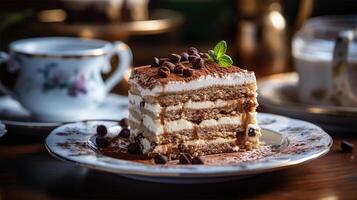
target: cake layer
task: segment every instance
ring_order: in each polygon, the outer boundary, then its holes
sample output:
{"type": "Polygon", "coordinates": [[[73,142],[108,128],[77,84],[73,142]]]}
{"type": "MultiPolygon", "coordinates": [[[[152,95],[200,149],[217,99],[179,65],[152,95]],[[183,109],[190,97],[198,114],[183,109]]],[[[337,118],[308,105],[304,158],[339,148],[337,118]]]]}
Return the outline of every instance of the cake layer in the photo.
{"type": "MultiPolygon", "coordinates": [[[[141,117],[138,115],[147,115],[154,119],[165,118],[166,121],[172,121],[180,119],[183,119],[197,123],[199,123],[203,120],[210,119],[218,119],[222,117],[226,117],[233,116],[237,115],[238,113],[255,112],[257,105],[256,101],[252,99],[247,99],[241,98],[243,99],[226,101],[218,100],[223,103],[220,105],[216,104],[213,102],[207,102],[203,103],[212,106],[210,107],[199,106],[199,105],[188,108],[181,105],[162,107],[158,104],[150,104],[146,103],[144,107],[136,106],[130,103],[129,106],[129,110],[135,112],[137,120],[141,117]]],[[[199,104],[201,102],[194,102],[199,104]]]]}
{"type": "Polygon", "coordinates": [[[249,150],[255,148],[259,145],[259,140],[255,138],[246,140],[242,143],[237,143],[237,139],[233,138],[219,138],[211,140],[205,140],[201,139],[188,141],[181,143],[171,143],[160,145],[152,146],[144,144],[148,142],[143,139],[141,143],[143,147],[148,147],[143,149],[143,153],[152,156],[156,154],[161,154],[166,155],[172,159],[177,159],[181,153],[187,153],[195,156],[199,156],[213,154],[235,152],[240,150],[238,149],[242,149],[249,150]]]}
{"type": "Polygon", "coordinates": [[[163,145],[159,145],[157,146],[149,152],[149,156],[152,154],[161,154],[169,156],[172,160],[178,157],[180,153],[188,153],[192,155],[202,156],[203,155],[210,154],[214,154],[226,152],[234,152],[239,150],[239,146],[236,143],[236,139],[229,139],[217,138],[219,139],[211,140],[198,140],[188,141],[183,143],[177,144],[172,143],[163,145]]]}
{"type": "Polygon", "coordinates": [[[162,117],[163,113],[165,118],[169,118],[170,120],[177,119],[179,116],[183,117],[190,118],[189,115],[194,115],[196,111],[200,111],[204,116],[208,116],[204,113],[210,112],[210,108],[215,112],[229,115],[232,111],[239,112],[253,112],[258,105],[255,98],[252,97],[248,98],[239,98],[232,100],[224,100],[218,99],[214,101],[196,101],[198,102],[189,101],[184,103],[180,103],[175,105],[163,106],[158,103],[150,103],[146,102],[139,96],[129,93],[129,108],[145,114],[148,114],[154,118],[162,117]]]}
{"type": "Polygon", "coordinates": [[[218,119],[224,117],[229,117],[234,116],[240,113],[255,112],[256,104],[253,100],[247,100],[243,103],[236,103],[232,102],[224,107],[217,107],[201,109],[197,108],[198,109],[187,109],[169,110],[165,110],[160,116],[160,113],[154,113],[150,110],[144,109],[140,110],[142,114],[146,114],[155,119],[162,117],[168,121],[172,121],[176,120],[183,119],[199,124],[201,121],[211,119],[218,119]]]}
{"type": "Polygon", "coordinates": [[[179,131],[184,130],[191,130],[199,127],[201,128],[205,127],[209,127],[223,125],[235,125],[237,126],[249,124],[256,124],[255,118],[256,112],[252,112],[250,113],[238,113],[237,115],[228,117],[222,117],[218,119],[209,119],[203,120],[197,125],[195,122],[182,119],[171,121],[167,121],[164,119],[154,119],[147,115],[143,115],[142,118],[136,118],[131,114],[129,118],[132,122],[136,121],[143,125],[144,127],[154,135],[168,134],[179,131]]]}
{"type": "Polygon", "coordinates": [[[183,130],[167,134],[157,135],[152,134],[151,132],[144,127],[139,125],[140,124],[135,124],[133,130],[133,136],[132,140],[133,142],[138,135],[141,135],[146,138],[151,142],[155,142],[157,144],[178,143],[191,140],[198,139],[203,139],[208,140],[220,138],[236,138],[238,133],[244,132],[245,128],[241,126],[237,125],[222,125],[214,127],[207,127],[192,129],[183,130]]]}
{"type": "Polygon", "coordinates": [[[231,100],[235,100],[241,98],[256,98],[256,88],[255,84],[251,84],[247,85],[234,87],[230,86],[215,86],[204,88],[197,90],[192,90],[188,92],[183,92],[185,93],[180,92],[168,94],[163,94],[159,96],[148,96],[142,97],[141,94],[132,87],[129,98],[138,101],[143,101],[146,103],[155,104],[159,104],[164,107],[165,107],[192,102],[216,101],[220,99],[226,101],[231,100]]]}
{"type": "MultiPolygon", "coordinates": [[[[250,72],[233,66],[228,68],[223,68],[218,66],[215,62],[210,60],[206,60],[203,67],[199,70],[195,70],[192,76],[188,77],[178,76],[176,74],[170,73],[168,77],[164,78],[160,77],[157,72],[157,68],[148,66],[144,66],[140,67],[134,69],[131,75],[129,82],[131,86],[135,86],[140,92],[141,96],[155,96],[160,95],[164,93],[183,92],[184,91],[195,90],[212,86],[236,86],[248,84],[255,84],[256,80],[255,77],[254,72],[250,72]]],[[[180,63],[188,68],[192,68],[192,64],[187,62],[180,63]]]]}

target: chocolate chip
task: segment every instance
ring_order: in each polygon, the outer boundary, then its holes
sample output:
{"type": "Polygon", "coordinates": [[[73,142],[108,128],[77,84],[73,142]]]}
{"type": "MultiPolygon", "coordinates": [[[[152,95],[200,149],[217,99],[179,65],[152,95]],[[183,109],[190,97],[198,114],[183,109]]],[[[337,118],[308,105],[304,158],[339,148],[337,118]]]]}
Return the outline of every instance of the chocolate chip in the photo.
{"type": "Polygon", "coordinates": [[[130,132],[128,128],[123,128],[120,132],[118,136],[124,138],[129,138],[130,134],[130,132]]]}
{"type": "Polygon", "coordinates": [[[167,67],[160,67],[158,71],[158,75],[163,78],[164,78],[168,77],[170,73],[170,69],[167,67]]]}
{"type": "Polygon", "coordinates": [[[176,63],[180,62],[181,58],[181,56],[177,54],[172,54],[171,53],[170,60],[172,63],[176,63]]]}
{"type": "Polygon", "coordinates": [[[107,134],[107,130],[106,126],[102,125],[98,125],[96,129],[97,134],[101,136],[105,136],[107,134]]]}
{"type": "Polygon", "coordinates": [[[157,145],[157,143],[155,142],[151,142],[151,144],[150,145],[152,149],[156,147],[157,145]]]}
{"type": "Polygon", "coordinates": [[[207,53],[200,53],[198,54],[202,57],[200,58],[209,58],[209,54],[207,53]]]}
{"type": "Polygon", "coordinates": [[[179,163],[182,164],[190,164],[192,159],[190,155],[189,154],[185,154],[183,153],[179,155],[179,163]]]}
{"type": "Polygon", "coordinates": [[[193,70],[189,69],[188,70],[187,68],[183,70],[183,77],[191,77],[193,74],[193,70]]]}
{"type": "Polygon", "coordinates": [[[144,108],[145,104],[145,101],[141,101],[140,103],[140,107],[143,108],[144,108]]]}
{"type": "Polygon", "coordinates": [[[97,147],[101,148],[105,148],[105,147],[109,146],[109,141],[105,138],[101,136],[97,136],[95,140],[97,147]]]}
{"type": "Polygon", "coordinates": [[[199,157],[193,157],[192,160],[192,164],[199,165],[204,164],[204,161],[199,157]]]}
{"type": "Polygon", "coordinates": [[[181,61],[187,61],[189,56],[188,53],[184,52],[180,54],[181,58],[181,61]]]}
{"type": "Polygon", "coordinates": [[[192,55],[197,57],[200,58],[202,57],[197,53],[193,54],[192,55]]]}
{"type": "Polygon", "coordinates": [[[189,62],[192,63],[198,58],[200,58],[198,56],[194,55],[190,55],[188,58],[189,62]]]}
{"type": "Polygon", "coordinates": [[[354,146],[353,144],[348,142],[344,140],[343,140],[340,145],[342,152],[347,153],[349,153],[353,151],[354,147],[354,146]]]}
{"type": "Polygon", "coordinates": [[[179,63],[179,64],[176,65],[174,71],[174,73],[178,74],[182,74],[184,69],[185,69],[185,66],[184,65],[179,63]]]}
{"type": "Polygon", "coordinates": [[[136,142],[140,142],[140,140],[144,138],[143,133],[139,133],[138,135],[137,133],[137,137],[136,135],[134,139],[136,142]]]}
{"type": "Polygon", "coordinates": [[[122,127],[129,127],[129,120],[127,118],[123,118],[119,121],[119,125],[122,127]]]}
{"type": "Polygon", "coordinates": [[[156,57],[153,58],[153,63],[150,65],[153,67],[159,67],[160,65],[160,60],[156,57]]]}
{"type": "Polygon", "coordinates": [[[161,58],[160,57],[159,62],[160,67],[165,61],[169,61],[169,58],[161,58]]]}
{"type": "Polygon", "coordinates": [[[141,151],[140,144],[136,142],[134,143],[132,143],[128,145],[128,153],[133,154],[139,154],[141,151]]]}
{"type": "Polygon", "coordinates": [[[165,61],[163,64],[163,66],[169,68],[171,72],[173,72],[175,67],[175,64],[172,63],[168,61],[165,61]]]}
{"type": "Polygon", "coordinates": [[[190,55],[197,54],[198,52],[198,50],[194,47],[190,47],[189,49],[188,47],[187,53],[190,55]]]}
{"type": "Polygon", "coordinates": [[[157,154],[154,158],[155,163],[158,164],[166,164],[168,160],[169,159],[165,156],[160,154],[157,154]]]}
{"type": "Polygon", "coordinates": [[[255,137],[256,135],[255,129],[253,128],[249,128],[248,131],[248,136],[251,137],[255,137]]]}
{"type": "Polygon", "coordinates": [[[195,69],[201,69],[203,67],[204,63],[203,59],[202,58],[198,58],[194,60],[192,67],[195,69]]]}

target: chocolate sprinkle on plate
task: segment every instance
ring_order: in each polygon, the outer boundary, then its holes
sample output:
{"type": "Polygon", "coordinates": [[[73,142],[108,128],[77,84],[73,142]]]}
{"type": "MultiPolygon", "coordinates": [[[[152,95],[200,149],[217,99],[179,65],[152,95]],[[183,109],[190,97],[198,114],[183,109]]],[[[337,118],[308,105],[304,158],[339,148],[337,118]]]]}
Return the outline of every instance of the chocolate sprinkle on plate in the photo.
{"type": "Polygon", "coordinates": [[[124,138],[129,138],[130,134],[130,132],[128,128],[123,128],[120,132],[118,136],[124,138]]]}
{"type": "Polygon", "coordinates": [[[129,127],[129,120],[127,118],[123,118],[119,121],[119,125],[122,127],[126,127],[125,128],[129,127]]]}
{"type": "Polygon", "coordinates": [[[181,155],[180,153],[179,159],[179,163],[182,164],[191,164],[191,160],[192,160],[191,156],[188,154],[182,153],[181,155]]]}
{"type": "Polygon", "coordinates": [[[168,162],[168,158],[167,157],[160,154],[157,154],[154,158],[155,163],[158,164],[166,164],[168,162]]]}
{"type": "Polygon", "coordinates": [[[199,157],[193,157],[192,160],[192,164],[199,165],[204,164],[204,161],[199,157]]]}
{"type": "Polygon", "coordinates": [[[96,129],[97,134],[100,136],[105,136],[107,133],[107,128],[103,125],[98,125],[96,129]]]}
{"type": "Polygon", "coordinates": [[[101,136],[97,136],[95,140],[97,147],[101,148],[105,148],[105,147],[109,146],[109,141],[105,138],[101,136]]]}
{"type": "Polygon", "coordinates": [[[353,144],[348,142],[344,140],[343,140],[340,145],[342,152],[347,153],[349,153],[353,151],[354,147],[354,146],[353,144]]]}
{"type": "Polygon", "coordinates": [[[130,143],[128,146],[128,153],[133,154],[139,154],[141,151],[140,144],[136,142],[134,143],[130,143]]]}

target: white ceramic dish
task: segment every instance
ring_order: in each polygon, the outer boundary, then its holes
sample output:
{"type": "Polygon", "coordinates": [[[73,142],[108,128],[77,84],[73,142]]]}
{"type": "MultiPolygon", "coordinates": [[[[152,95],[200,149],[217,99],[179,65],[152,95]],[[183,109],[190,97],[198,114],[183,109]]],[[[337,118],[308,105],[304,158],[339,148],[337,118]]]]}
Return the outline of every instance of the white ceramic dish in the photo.
{"type": "Polygon", "coordinates": [[[95,129],[98,124],[103,124],[109,127],[114,125],[118,122],[92,121],[72,123],[59,127],[52,131],[45,141],[46,147],[51,154],[61,159],[92,169],[109,172],[138,180],[166,183],[193,183],[216,182],[242,178],[248,175],[254,175],[289,167],[317,158],[327,153],[332,145],[332,138],[320,128],[310,123],[270,114],[258,113],[258,120],[263,131],[262,141],[267,145],[274,147],[275,151],[271,155],[255,158],[255,151],[245,152],[241,155],[247,157],[246,161],[229,162],[229,164],[193,165],[153,165],[124,160],[119,159],[103,155],[92,148],[90,139],[95,133],[95,129]]]}

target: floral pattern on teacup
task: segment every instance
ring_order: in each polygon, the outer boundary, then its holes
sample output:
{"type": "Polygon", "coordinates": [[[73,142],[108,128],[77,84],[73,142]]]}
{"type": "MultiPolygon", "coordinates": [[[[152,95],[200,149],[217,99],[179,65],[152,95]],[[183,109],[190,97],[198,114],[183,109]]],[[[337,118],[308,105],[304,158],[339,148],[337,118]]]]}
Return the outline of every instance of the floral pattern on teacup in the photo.
{"type": "Polygon", "coordinates": [[[47,64],[44,68],[38,70],[39,73],[43,75],[44,81],[42,88],[44,93],[45,93],[51,90],[58,89],[63,89],[67,90],[67,94],[70,96],[75,97],[80,94],[86,94],[87,92],[86,79],[85,75],[80,73],[78,70],[74,70],[75,75],[69,75],[64,72],[58,68],[56,63],[51,62],[47,64]]]}

